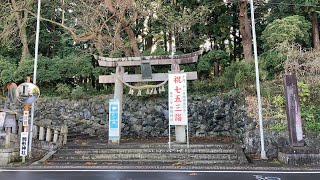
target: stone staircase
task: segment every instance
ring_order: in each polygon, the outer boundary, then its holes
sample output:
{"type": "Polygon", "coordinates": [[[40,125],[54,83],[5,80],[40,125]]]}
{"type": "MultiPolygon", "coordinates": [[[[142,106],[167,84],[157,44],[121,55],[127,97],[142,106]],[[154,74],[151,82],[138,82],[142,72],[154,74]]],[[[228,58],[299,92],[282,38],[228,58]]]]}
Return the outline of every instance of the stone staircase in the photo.
{"type": "Polygon", "coordinates": [[[87,165],[104,166],[172,166],[176,165],[205,166],[209,166],[223,164],[236,165],[248,163],[239,145],[226,143],[216,144],[218,143],[204,143],[190,144],[189,150],[185,144],[173,144],[169,150],[168,143],[149,143],[126,142],[119,145],[109,145],[106,140],[99,140],[98,138],[92,139],[93,138],[85,140],[76,140],[68,142],[67,145],[60,149],[45,162],[46,165],[67,166],[72,166],[79,165],[83,166],[87,165]]]}
{"type": "Polygon", "coordinates": [[[88,134],[87,133],[77,132],[70,132],[72,133],[68,133],[67,140],[69,142],[71,142],[75,140],[81,139],[85,139],[96,138],[96,136],[92,137],[88,134]]]}

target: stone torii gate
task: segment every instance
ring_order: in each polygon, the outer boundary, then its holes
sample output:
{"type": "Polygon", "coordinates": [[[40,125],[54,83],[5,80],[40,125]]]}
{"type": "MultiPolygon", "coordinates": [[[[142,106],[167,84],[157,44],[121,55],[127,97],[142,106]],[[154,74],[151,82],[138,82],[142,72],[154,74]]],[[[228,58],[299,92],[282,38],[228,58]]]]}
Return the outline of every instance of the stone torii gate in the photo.
{"type": "MultiPolygon", "coordinates": [[[[168,80],[168,73],[159,73],[151,74],[151,65],[171,65],[171,73],[177,73],[181,72],[179,64],[183,64],[196,63],[198,59],[199,55],[203,54],[203,50],[199,50],[199,51],[192,53],[180,55],[164,56],[149,56],[133,57],[113,58],[109,58],[105,57],[95,56],[95,59],[99,61],[99,66],[110,67],[116,67],[116,73],[109,75],[99,75],[99,83],[115,83],[114,94],[114,98],[119,100],[119,119],[120,123],[119,134],[121,135],[122,110],[123,94],[123,83],[144,82],[157,82],[164,81],[164,82],[168,80]],[[142,70],[142,74],[131,74],[125,73],[125,67],[132,67],[134,66],[141,66],[142,70]]],[[[175,126],[176,142],[181,143],[186,143],[186,137],[185,126],[175,126]]],[[[186,72],[187,76],[187,80],[197,80],[197,71],[194,72],[186,72]]],[[[120,143],[120,136],[119,139],[109,139],[109,142],[114,143],[120,143]]]]}

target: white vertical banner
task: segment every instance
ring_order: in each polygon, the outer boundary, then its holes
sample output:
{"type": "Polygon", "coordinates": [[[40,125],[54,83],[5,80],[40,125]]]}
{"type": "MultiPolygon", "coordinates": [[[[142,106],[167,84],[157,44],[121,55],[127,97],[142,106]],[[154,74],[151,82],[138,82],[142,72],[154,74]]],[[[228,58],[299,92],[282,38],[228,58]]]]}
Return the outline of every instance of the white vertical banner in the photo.
{"type": "Polygon", "coordinates": [[[1,129],[4,125],[5,118],[6,114],[6,112],[0,112],[0,127],[1,129]]]}
{"type": "Polygon", "coordinates": [[[27,156],[28,138],[28,134],[30,133],[26,132],[21,132],[20,147],[20,156],[27,156]]]}
{"type": "Polygon", "coordinates": [[[169,105],[169,126],[172,125],[188,125],[188,121],[187,100],[187,80],[186,73],[178,73],[176,74],[169,74],[169,92],[168,90],[169,96],[169,101],[168,99],[169,105]]]}

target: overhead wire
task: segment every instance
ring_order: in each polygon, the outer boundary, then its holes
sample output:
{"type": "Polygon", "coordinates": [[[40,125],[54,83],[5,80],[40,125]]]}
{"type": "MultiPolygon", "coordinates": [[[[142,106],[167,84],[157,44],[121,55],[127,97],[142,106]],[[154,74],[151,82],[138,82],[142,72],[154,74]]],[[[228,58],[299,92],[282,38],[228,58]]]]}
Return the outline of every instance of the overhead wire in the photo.
{"type": "MultiPolygon", "coordinates": [[[[263,4],[264,5],[270,5],[268,4],[273,5],[282,5],[293,6],[308,7],[316,7],[320,8],[320,5],[314,5],[300,4],[285,3],[280,2],[282,3],[278,3],[268,2],[263,4]]],[[[257,6],[261,6],[262,4],[254,4],[257,6]]]]}

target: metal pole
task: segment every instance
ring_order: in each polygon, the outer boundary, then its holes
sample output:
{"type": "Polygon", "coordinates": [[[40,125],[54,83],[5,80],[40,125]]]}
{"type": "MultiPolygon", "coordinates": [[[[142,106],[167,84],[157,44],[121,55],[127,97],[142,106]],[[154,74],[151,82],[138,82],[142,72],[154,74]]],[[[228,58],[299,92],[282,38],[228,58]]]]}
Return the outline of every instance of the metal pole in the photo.
{"type": "MultiPolygon", "coordinates": [[[[169,135],[169,149],[171,149],[171,131],[170,118],[169,120],[169,124],[168,122],[169,126],[169,131],[168,129],[169,135]]],[[[170,45],[172,45],[171,48],[172,46],[171,59],[175,58],[174,57],[174,54],[175,52],[173,44],[170,45]]]]}
{"type": "Polygon", "coordinates": [[[259,115],[260,131],[261,149],[261,159],[267,159],[264,144],[264,135],[263,131],[262,112],[261,100],[260,89],[260,83],[259,76],[258,59],[257,50],[256,33],[255,24],[254,11],[253,0],[250,0],[251,17],[252,25],[253,42],[254,48],[255,69],[256,77],[257,99],[258,97],[258,111],[259,115]]]}
{"type": "Polygon", "coordinates": [[[170,127],[170,121],[169,124],[169,143],[168,141],[169,145],[169,149],[171,149],[171,133],[170,129],[171,125],[170,127]]]}
{"type": "MultiPolygon", "coordinates": [[[[37,66],[38,54],[39,40],[40,22],[40,14],[41,4],[41,0],[38,0],[37,18],[36,30],[36,34],[35,51],[34,69],[33,80],[33,84],[36,84],[37,66]]],[[[31,158],[32,139],[33,135],[33,128],[34,112],[35,106],[34,108],[34,103],[32,103],[31,114],[30,126],[29,131],[29,157],[31,158]]]]}
{"type": "Polygon", "coordinates": [[[189,126],[187,124],[187,147],[189,150],[189,126]]]}

